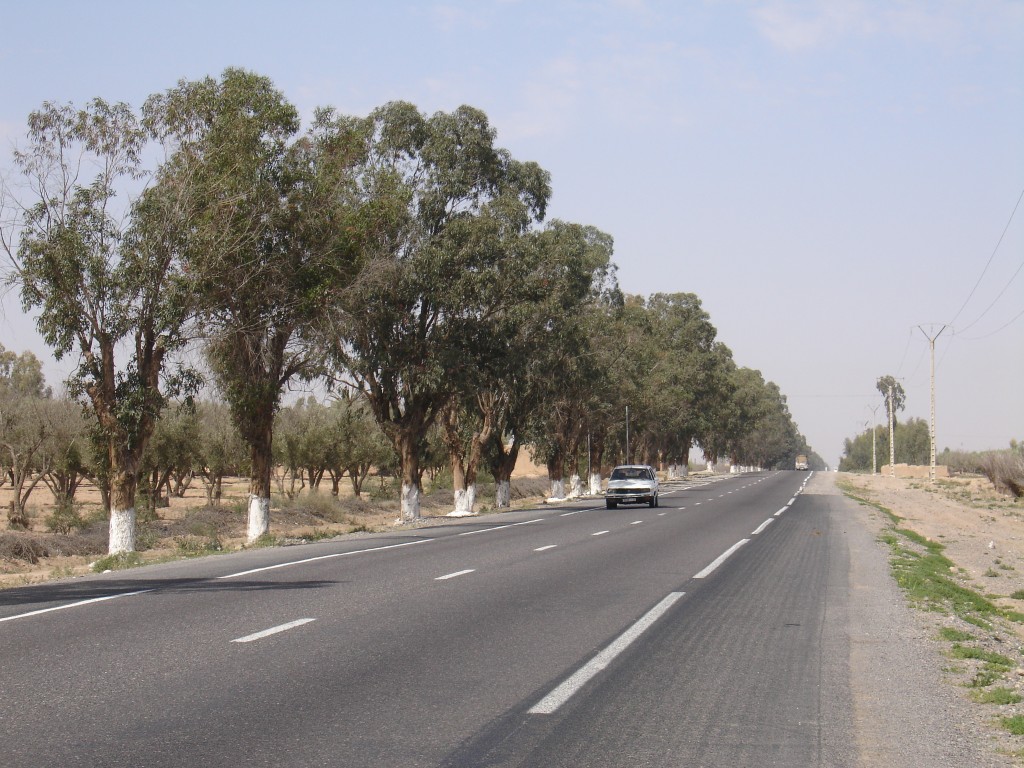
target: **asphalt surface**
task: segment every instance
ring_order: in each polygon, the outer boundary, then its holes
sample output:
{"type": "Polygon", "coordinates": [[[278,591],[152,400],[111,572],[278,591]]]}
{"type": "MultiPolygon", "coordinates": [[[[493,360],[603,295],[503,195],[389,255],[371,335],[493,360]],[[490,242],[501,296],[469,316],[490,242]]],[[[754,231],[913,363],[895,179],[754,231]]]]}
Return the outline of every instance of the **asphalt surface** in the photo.
{"type": "MultiPolygon", "coordinates": [[[[689,483],[664,486],[660,507],[605,508],[592,500],[472,519],[464,522],[302,546],[234,554],[28,588],[0,591],[0,741],[4,766],[520,766],[860,766],[865,743],[851,668],[849,508],[833,494],[811,492],[818,484],[831,490],[831,480],[793,471],[723,477],[708,485],[689,483]]],[[[881,766],[887,751],[871,743],[881,766]]]]}

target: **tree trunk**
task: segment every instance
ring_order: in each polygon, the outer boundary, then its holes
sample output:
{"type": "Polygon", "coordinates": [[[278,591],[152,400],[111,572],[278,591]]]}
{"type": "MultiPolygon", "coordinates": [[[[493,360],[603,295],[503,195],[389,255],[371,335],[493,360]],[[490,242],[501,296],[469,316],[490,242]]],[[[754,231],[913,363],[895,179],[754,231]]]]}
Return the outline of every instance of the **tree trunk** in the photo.
{"type": "Polygon", "coordinates": [[[470,516],[475,514],[474,509],[477,487],[475,483],[471,483],[462,488],[456,488],[454,492],[454,496],[455,510],[448,515],[453,517],[470,516]]]}
{"type": "Polygon", "coordinates": [[[511,505],[511,493],[510,482],[518,457],[520,445],[514,438],[507,450],[500,436],[494,436],[489,453],[489,467],[496,483],[496,492],[495,507],[499,509],[508,509],[511,505]]]}
{"type": "Polygon", "coordinates": [[[270,508],[271,482],[273,466],[272,441],[272,416],[264,425],[258,438],[251,443],[251,471],[248,501],[248,520],[247,537],[248,543],[252,543],[270,531],[270,508]]]}
{"type": "Polygon", "coordinates": [[[569,498],[578,498],[583,495],[583,491],[582,480],[579,474],[574,473],[570,476],[569,493],[569,498]]]}
{"type": "Polygon", "coordinates": [[[416,438],[408,431],[404,430],[398,434],[398,438],[402,469],[401,510],[401,521],[406,522],[414,522],[420,519],[421,476],[419,464],[420,457],[416,438]]]}
{"type": "Polygon", "coordinates": [[[550,499],[565,499],[564,466],[564,458],[561,451],[557,450],[546,462],[549,480],[551,484],[550,493],[550,499]]]}
{"type": "Polygon", "coordinates": [[[112,450],[110,477],[110,512],[108,554],[115,554],[136,551],[136,511],[135,507],[137,484],[138,480],[135,468],[130,466],[122,466],[126,462],[112,450]]]}

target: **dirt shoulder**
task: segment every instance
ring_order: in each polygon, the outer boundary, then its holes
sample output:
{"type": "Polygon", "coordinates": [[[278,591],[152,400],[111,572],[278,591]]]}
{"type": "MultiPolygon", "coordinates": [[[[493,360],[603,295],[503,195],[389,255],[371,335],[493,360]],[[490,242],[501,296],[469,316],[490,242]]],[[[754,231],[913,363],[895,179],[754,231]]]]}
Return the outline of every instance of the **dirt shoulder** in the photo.
{"type": "MultiPolygon", "coordinates": [[[[1010,724],[1024,722],[1024,552],[1024,504],[996,494],[983,478],[955,478],[937,483],[840,473],[835,485],[863,502],[853,515],[875,541],[860,544],[861,551],[852,557],[851,602],[862,609],[860,621],[851,624],[852,666],[860,713],[868,723],[865,756],[884,741],[900,745],[899,720],[915,721],[935,738],[918,749],[943,748],[942,759],[920,760],[922,753],[908,753],[899,765],[1024,765],[1024,736],[1011,733],[1010,724]],[[914,606],[915,610],[892,611],[893,601],[914,606]]],[[[868,760],[864,765],[889,765],[868,760]]]]}

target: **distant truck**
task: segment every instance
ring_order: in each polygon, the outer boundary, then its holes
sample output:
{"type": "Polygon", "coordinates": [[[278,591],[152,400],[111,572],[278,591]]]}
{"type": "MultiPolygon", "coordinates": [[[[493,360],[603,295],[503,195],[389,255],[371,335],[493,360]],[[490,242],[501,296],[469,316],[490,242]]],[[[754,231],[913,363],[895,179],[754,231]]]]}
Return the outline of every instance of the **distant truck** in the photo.
{"type": "Polygon", "coordinates": [[[808,460],[806,455],[797,455],[795,462],[795,469],[805,471],[809,470],[808,460]]]}

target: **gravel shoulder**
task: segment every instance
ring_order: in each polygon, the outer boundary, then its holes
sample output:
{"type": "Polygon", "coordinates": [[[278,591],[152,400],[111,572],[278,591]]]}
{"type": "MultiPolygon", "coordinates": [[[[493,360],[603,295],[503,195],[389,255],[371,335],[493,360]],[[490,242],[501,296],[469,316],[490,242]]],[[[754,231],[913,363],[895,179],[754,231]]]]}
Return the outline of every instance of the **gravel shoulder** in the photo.
{"type": "Polygon", "coordinates": [[[847,628],[850,652],[850,672],[860,766],[898,768],[974,766],[980,768],[1024,765],[1024,738],[1010,735],[999,719],[1024,712],[1020,704],[998,705],[977,702],[980,689],[970,685],[980,663],[951,658],[952,643],[939,635],[944,628],[972,635],[972,644],[1012,658],[1016,666],[991,685],[1024,691],[1021,625],[1001,620],[985,630],[945,611],[926,610],[912,606],[891,573],[892,549],[882,539],[896,528],[890,518],[878,509],[845,497],[837,482],[860,497],[885,507],[902,519],[900,526],[946,546],[944,553],[956,566],[955,579],[987,595],[997,580],[999,596],[993,602],[1020,610],[1021,604],[1008,596],[1021,587],[1019,539],[1024,533],[1020,506],[1006,505],[998,499],[981,501],[964,496],[958,502],[918,481],[821,472],[808,487],[806,492],[828,495],[837,527],[845,533],[850,562],[847,628]]]}

